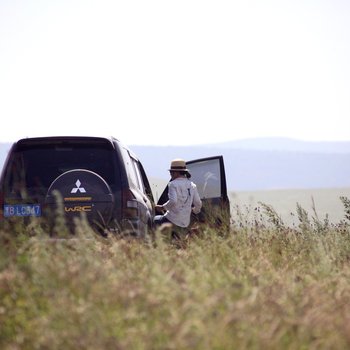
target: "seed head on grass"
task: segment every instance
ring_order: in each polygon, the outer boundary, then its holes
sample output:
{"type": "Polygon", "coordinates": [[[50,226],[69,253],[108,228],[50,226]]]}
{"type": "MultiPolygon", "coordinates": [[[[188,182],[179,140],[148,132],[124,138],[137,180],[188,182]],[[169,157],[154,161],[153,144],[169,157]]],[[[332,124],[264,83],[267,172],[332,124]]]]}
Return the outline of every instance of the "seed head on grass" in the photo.
{"type": "Polygon", "coordinates": [[[342,202],[344,207],[345,213],[345,219],[350,222],[350,199],[344,196],[341,196],[340,199],[342,202]]]}
{"type": "Polygon", "coordinates": [[[279,231],[283,231],[285,229],[285,225],[282,219],[271,205],[261,202],[258,203],[262,206],[264,213],[267,217],[269,222],[273,224],[275,228],[279,231]]]}

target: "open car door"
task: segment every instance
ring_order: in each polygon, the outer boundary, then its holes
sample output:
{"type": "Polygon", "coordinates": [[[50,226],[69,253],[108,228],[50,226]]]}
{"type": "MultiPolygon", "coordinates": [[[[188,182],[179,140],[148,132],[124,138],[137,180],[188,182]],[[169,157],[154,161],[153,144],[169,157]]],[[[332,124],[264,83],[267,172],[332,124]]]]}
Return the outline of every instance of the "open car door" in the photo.
{"type": "MultiPolygon", "coordinates": [[[[186,161],[186,165],[191,175],[191,179],[196,185],[201,199],[203,203],[203,207],[201,211],[198,215],[193,214],[191,219],[195,222],[200,222],[208,224],[212,226],[229,228],[230,222],[230,206],[227,191],[226,177],[225,172],[223,156],[211,156],[213,157],[204,158],[188,161],[186,161]]],[[[158,201],[158,204],[164,204],[168,199],[168,186],[167,186],[158,201]]]]}

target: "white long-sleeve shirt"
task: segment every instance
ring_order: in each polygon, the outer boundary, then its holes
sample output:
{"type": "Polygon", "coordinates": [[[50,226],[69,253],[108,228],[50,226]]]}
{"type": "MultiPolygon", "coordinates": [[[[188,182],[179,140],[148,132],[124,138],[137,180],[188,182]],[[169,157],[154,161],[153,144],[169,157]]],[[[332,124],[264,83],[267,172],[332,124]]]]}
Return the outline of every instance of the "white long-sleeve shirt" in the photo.
{"type": "Polygon", "coordinates": [[[199,196],[197,188],[195,184],[188,179],[180,177],[172,181],[168,184],[168,200],[163,206],[167,211],[165,214],[165,216],[169,221],[178,226],[183,227],[187,227],[190,223],[191,214],[192,210],[197,215],[200,211],[202,206],[202,202],[199,196]]]}

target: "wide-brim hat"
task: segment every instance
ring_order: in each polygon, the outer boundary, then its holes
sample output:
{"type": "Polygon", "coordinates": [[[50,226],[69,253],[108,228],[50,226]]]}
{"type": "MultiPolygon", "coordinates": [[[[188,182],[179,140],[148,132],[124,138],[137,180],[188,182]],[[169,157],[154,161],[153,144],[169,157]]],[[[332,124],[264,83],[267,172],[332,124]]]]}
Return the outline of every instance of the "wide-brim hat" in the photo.
{"type": "Polygon", "coordinates": [[[170,168],[167,170],[172,171],[178,171],[187,173],[189,177],[191,176],[188,169],[187,169],[185,160],[181,159],[175,159],[171,161],[171,163],[170,168]]]}

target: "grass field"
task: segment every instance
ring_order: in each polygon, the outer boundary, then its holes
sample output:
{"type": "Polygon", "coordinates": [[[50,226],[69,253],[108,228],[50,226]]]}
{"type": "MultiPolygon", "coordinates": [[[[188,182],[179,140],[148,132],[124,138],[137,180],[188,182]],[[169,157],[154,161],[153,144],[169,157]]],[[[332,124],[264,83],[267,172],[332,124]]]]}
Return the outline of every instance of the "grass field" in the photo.
{"type": "Polygon", "coordinates": [[[334,188],[330,189],[307,189],[258,191],[250,192],[231,192],[230,197],[231,205],[233,209],[238,205],[242,211],[252,213],[256,207],[260,206],[260,202],[271,205],[285,223],[292,226],[298,223],[297,212],[297,206],[298,204],[308,212],[310,216],[318,216],[319,220],[324,220],[328,216],[330,222],[336,223],[340,221],[344,218],[344,212],[342,203],[340,199],[341,196],[350,197],[350,188],[334,188]]]}
{"type": "MultiPolygon", "coordinates": [[[[301,206],[296,211],[297,224],[292,228],[281,222],[279,213],[266,204],[252,213],[237,209],[230,232],[203,225],[195,234],[179,244],[169,239],[169,229],[166,225],[147,240],[114,237],[102,238],[94,234],[84,221],[78,224],[75,239],[49,240],[47,235],[33,222],[29,225],[20,224],[12,230],[0,230],[0,349],[10,350],[15,349],[181,349],[350,349],[350,202],[347,197],[340,200],[343,219],[336,223],[311,217],[301,206]]],[[[62,226],[62,237],[66,234],[62,226]]]]}
{"type": "MultiPolygon", "coordinates": [[[[259,207],[261,202],[272,206],[286,224],[292,226],[298,223],[297,212],[297,206],[298,204],[308,212],[310,217],[317,215],[320,220],[324,219],[328,216],[329,220],[334,223],[338,222],[344,218],[343,206],[340,198],[341,196],[350,197],[350,188],[339,188],[319,189],[299,189],[277,190],[255,191],[230,191],[229,194],[232,216],[236,216],[238,207],[241,212],[245,212],[249,216],[254,214],[255,208],[259,207]]],[[[158,199],[166,185],[166,181],[155,179],[151,179],[151,185],[155,198],[158,199]]]]}

